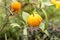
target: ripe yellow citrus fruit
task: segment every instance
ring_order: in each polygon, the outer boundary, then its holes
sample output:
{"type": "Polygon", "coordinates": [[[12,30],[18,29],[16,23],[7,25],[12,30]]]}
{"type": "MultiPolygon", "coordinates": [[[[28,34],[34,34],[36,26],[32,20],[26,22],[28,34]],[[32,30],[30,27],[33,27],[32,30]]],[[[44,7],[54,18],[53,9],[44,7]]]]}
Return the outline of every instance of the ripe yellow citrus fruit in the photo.
{"type": "Polygon", "coordinates": [[[41,24],[42,20],[42,17],[38,14],[32,14],[31,15],[30,14],[28,18],[27,22],[28,20],[28,25],[34,27],[40,26],[38,25],[41,24]]]}
{"type": "Polygon", "coordinates": [[[21,10],[21,3],[17,1],[16,2],[12,2],[11,5],[11,9],[13,12],[17,12],[21,10]]]}

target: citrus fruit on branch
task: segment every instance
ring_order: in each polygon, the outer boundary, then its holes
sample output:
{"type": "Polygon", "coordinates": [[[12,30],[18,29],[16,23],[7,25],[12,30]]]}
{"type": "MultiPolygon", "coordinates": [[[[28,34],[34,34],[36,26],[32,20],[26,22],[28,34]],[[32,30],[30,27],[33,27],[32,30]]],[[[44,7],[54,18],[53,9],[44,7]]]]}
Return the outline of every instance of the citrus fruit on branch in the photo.
{"type": "Polygon", "coordinates": [[[28,21],[28,25],[34,27],[36,27],[40,25],[42,21],[42,17],[38,14],[31,14],[30,16],[29,14],[28,21]]]}
{"type": "Polygon", "coordinates": [[[21,6],[22,6],[20,2],[16,1],[13,1],[11,4],[11,11],[13,12],[17,12],[21,10],[21,6]]]}

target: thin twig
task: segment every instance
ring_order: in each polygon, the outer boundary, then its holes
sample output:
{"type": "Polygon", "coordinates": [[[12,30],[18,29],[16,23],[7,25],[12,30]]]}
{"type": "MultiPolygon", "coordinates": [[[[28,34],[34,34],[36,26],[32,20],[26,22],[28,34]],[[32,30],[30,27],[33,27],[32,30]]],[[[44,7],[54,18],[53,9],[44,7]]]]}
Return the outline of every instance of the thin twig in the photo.
{"type": "Polygon", "coordinates": [[[6,21],[0,29],[0,32],[2,32],[2,31],[5,27],[6,26],[8,21],[6,21]]]}
{"type": "Polygon", "coordinates": [[[9,19],[9,15],[8,15],[7,11],[11,14],[13,14],[11,10],[10,10],[8,6],[7,8],[5,3],[5,6],[1,5],[0,6],[4,8],[5,8],[6,12],[6,20],[2,27],[1,26],[0,32],[3,30],[8,23],[9,19]]]}
{"type": "Polygon", "coordinates": [[[10,7],[6,7],[2,5],[0,5],[0,7],[2,7],[6,9],[7,9],[7,10],[10,14],[14,14],[13,13],[9,8],[10,7]]]}
{"type": "MultiPolygon", "coordinates": [[[[6,16],[6,18],[5,22],[1,28],[0,31],[2,31],[8,23],[9,19],[7,18],[9,18],[8,14],[7,9],[5,9],[6,11],[5,10],[6,16]]],[[[7,0],[5,0],[4,2],[5,4],[5,8],[7,4],[7,0]]]]}

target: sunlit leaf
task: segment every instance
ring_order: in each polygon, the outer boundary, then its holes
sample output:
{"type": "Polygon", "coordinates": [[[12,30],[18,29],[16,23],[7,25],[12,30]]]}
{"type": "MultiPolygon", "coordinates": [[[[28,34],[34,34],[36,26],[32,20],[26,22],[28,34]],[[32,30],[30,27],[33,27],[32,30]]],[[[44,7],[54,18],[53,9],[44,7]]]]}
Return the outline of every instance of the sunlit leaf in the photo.
{"type": "Polygon", "coordinates": [[[11,23],[13,24],[9,24],[14,28],[15,27],[19,27],[20,29],[20,25],[16,23],[11,23]]]}
{"type": "Polygon", "coordinates": [[[44,33],[49,36],[49,34],[47,30],[45,30],[44,33]]]}
{"type": "Polygon", "coordinates": [[[43,23],[42,22],[39,26],[39,27],[43,32],[45,28],[45,24],[43,23]]]}
{"type": "Polygon", "coordinates": [[[27,22],[27,17],[28,19],[29,14],[25,12],[23,12],[22,16],[25,21],[27,22]]]}
{"type": "Polygon", "coordinates": [[[27,28],[26,26],[23,30],[23,35],[27,35],[27,28]]]}
{"type": "Polygon", "coordinates": [[[43,32],[49,36],[47,29],[45,31],[45,24],[43,23],[41,23],[39,27],[43,32]]]}

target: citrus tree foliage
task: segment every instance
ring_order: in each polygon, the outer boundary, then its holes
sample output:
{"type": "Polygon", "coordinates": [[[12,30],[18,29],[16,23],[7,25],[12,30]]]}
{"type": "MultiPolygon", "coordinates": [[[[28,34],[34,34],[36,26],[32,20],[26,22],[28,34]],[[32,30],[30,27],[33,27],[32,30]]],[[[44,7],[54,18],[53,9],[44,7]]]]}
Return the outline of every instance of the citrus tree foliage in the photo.
{"type": "Polygon", "coordinates": [[[59,40],[60,38],[59,38],[60,36],[59,31],[60,33],[59,29],[60,31],[60,2],[59,4],[60,1],[56,0],[55,1],[49,0],[0,0],[0,40],[59,40]]]}

